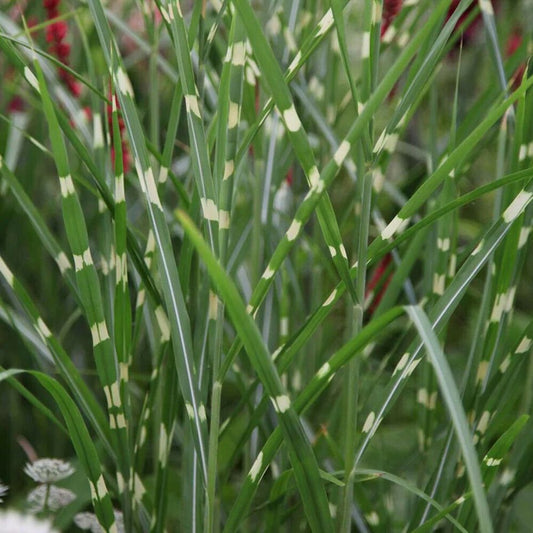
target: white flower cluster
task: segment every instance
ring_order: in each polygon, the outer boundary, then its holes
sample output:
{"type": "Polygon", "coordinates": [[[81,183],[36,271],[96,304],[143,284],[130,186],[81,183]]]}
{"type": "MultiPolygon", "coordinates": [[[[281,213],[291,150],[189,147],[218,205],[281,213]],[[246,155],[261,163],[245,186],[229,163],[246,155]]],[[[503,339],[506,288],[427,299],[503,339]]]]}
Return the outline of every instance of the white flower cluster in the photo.
{"type": "Polygon", "coordinates": [[[54,483],[63,479],[71,475],[75,471],[70,463],[59,459],[43,458],[27,464],[24,469],[24,472],[40,485],[31,491],[27,497],[28,509],[30,513],[36,514],[44,512],[48,513],[55,512],[68,505],[77,497],[72,491],[65,488],[57,487],[54,483]]]}
{"type": "MultiPolygon", "coordinates": [[[[95,514],[88,512],[83,512],[75,515],[74,519],[74,523],[81,529],[85,530],[89,530],[93,533],[104,533],[104,529],[101,527],[95,514]]],[[[117,529],[118,533],[124,533],[125,530],[123,516],[122,512],[115,510],[114,512],[115,522],[117,529]]]]}
{"type": "Polygon", "coordinates": [[[70,504],[77,496],[71,491],[67,489],[58,487],[54,485],[41,484],[38,487],[31,491],[27,498],[27,501],[30,505],[30,512],[37,514],[46,509],[54,512],[70,504]]]}
{"type": "Polygon", "coordinates": [[[24,469],[24,472],[34,480],[39,483],[52,483],[70,476],[74,471],[74,470],[70,463],[59,459],[43,458],[27,464],[24,469]]]}
{"type": "Polygon", "coordinates": [[[8,486],[4,485],[1,482],[0,484],[0,503],[4,502],[3,501],[3,498],[7,492],[8,490],[8,486]]]}
{"type": "MultiPolygon", "coordinates": [[[[55,513],[75,500],[76,494],[65,488],[59,487],[53,483],[64,479],[74,473],[74,469],[69,462],[58,459],[48,458],[42,458],[25,465],[24,472],[39,485],[29,493],[27,500],[29,513],[35,514],[42,513],[55,513]]],[[[53,527],[51,521],[43,519],[39,520],[30,515],[25,515],[13,509],[0,513],[0,533],[59,533],[53,527]]],[[[83,512],[75,515],[74,522],[79,529],[88,530],[92,533],[101,533],[105,531],[99,523],[95,514],[90,512],[83,512]]],[[[114,509],[115,524],[117,533],[125,533],[123,513],[114,509]]],[[[0,502],[7,491],[8,487],[0,483],[0,502]]]]}
{"type": "Polygon", "coordinates": [[[0,531],[3,533],[60,533],[55,529],[53,528],[51,522],[43,520],[37,520],[35,517],[22,514],[20,512],[13,510],[8,510],[4,511],[0,511],[0,531]]]}

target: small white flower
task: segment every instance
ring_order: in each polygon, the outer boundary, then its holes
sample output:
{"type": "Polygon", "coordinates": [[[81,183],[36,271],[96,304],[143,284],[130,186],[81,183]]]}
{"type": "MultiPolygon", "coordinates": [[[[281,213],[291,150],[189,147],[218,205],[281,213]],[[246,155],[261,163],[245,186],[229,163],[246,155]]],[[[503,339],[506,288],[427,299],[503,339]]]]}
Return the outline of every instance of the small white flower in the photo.
{"type": "Polygon", "coordinates": [[[81,529],[85,530],[89,530],[93,533],[98,533],[103,530],[99,524],[95,514],[88,512],[83,512],[75,515],[74,519],[74,523],[81,529]]]}
{"type": "Polygon", "coordinates": [[[74,471],[74,470],[70,463],[59,459],[43,458],[31,463],[27,463],[23,471],[35,481],[41,483],[52,483],[70,476],[74,471]]]}
{"type": "Polygon", "coordinates": [[[58,487],[54,485],[41,484],[29,494],[27,500],[31,507],[30,510],[33,513],[38,513],[44,510],[45,508],[51,511],[56,511],[70,504],[77,496],[71,491],[67,489],[58,487]]]}
{"type": "Polygon", "coordinates": [[[3,497],[4,497],[8,490],[8,486],[4,485],[0,483],[0,503],[4,502],[3,501],[3,497]]]}
{"type": "Polygon", "coordinates": [[[26,516],[15,510],[0,511],[0,532],[5,533],[58,533],[58,530],[54,529],[49,521],[38,520],[32,516],[26,515],[26,516]]]}
{"type": "MultiPolygon", "coordinates": [[[[93,533],[104,533],[103,527],[101,527],[95,514],[88,512],[83,512],[75,515],[74,519],[74,523],[81,529],[85,530],[89,530],[93,533]]],[[[118,533],[124,533],[125,531],[124,527],[123,514],[121,511],[114,510],[115,523],[117,528],[118,533]]]]}

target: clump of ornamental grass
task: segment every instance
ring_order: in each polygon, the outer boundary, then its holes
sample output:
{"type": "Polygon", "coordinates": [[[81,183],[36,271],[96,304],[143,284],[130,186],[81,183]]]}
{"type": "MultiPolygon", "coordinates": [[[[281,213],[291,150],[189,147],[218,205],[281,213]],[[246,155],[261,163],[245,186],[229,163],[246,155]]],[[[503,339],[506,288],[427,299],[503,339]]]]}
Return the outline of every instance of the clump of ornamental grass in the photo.
{"type": "Polygon", "coordinates": [[[288,2],[70,1],[23,2],[0,11],[0,69],[4,77],[0,99],[0,367],[3,443],[0,477],[10,484],[10,505],[24,491],[19,474],[24,466],[10,445],[24,435],[50,457],[75,457],[80,470],[75,477],[69,463],[53,459],[34,460],[23,469],[38,485],[28,496],[29,508],[55,525],[8,511],[0,514],[0,529],[48,530],[225,532],[244,531],[513,531],[528,532],[533,455],[532,277],[530,239],[532,224],[533,99],[531,65],[533,25],[529,0],[502,2],[462,0],[288,2]]]}

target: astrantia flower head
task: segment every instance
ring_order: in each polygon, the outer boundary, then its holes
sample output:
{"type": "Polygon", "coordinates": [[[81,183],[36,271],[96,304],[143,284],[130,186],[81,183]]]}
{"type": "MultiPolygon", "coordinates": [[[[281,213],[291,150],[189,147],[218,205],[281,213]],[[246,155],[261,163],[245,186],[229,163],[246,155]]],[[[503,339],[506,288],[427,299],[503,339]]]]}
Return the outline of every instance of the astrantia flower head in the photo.
{"type": "Polygon", "coordinates": [[[4,485],[0,483],[0,503],[3,502],[3,498],[7,492],[8,490],[8,486],[4,485]]]}
{"type": "Polygon", "coordinates": [[[32,516],[20,514],[18,511],[10,510],[0,512],[0,531],[3,533],[58,533],[58,531],[52,527],[52,524],[48,521],[38,520],[32,516]]]}
{"type": "Polygon", "coordinates": [[[31,463],[27,463],[23,471],[35,481],[41,483],[52,483],[70,476],[74,471],[74,470],[70,463],[59,459],[43,458],[31,463]]]}
{"type": "Polygon", "coordinates": [[[35,514],[44,510],[46,504],[46,508],[51,511],[56,511],[70,504],[77,496],[71,491],[67,489],[58,487],[54,485],[40,485],[29,493],[27,500],[30,505],[30,511],[35,514]]]}
{"type": "Polygon", "coordinates": [[[74,518],[74,522],[79,529],[85,530],[89,530],[93,533],[98,533],[103,531],[99,524],[95,514],[89,512],[77,513],[74,518]]]}
{"type": "MultiPolygon", "coordinates": [[[[74,518],[74,522],[78,528],[91,531],[91,533],[103,533],[104,531],[100,525],[97,518],[96,518],[95,514],[89,512],[77,513],[74,518]]],[[[124,533],[125,530],[124,527],[123,515],[121,511],[114,510],[115,523],[117,528],[118,533],[124,533]]]]}

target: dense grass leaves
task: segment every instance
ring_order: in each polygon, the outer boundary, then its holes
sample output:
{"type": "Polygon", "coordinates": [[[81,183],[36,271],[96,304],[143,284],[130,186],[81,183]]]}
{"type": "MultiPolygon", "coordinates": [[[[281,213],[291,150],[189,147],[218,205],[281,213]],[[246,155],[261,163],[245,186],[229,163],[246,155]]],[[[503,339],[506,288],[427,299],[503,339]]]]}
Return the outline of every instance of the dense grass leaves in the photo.
{"type": "Polygon", "coordinates": [[[533,340],[530,239],[533,210],[533,79],[529,62],[532,30],[525,0],[510,2],[463,0],[287,2],[130,0],[69,3],[51,0],[21,3],[4,2],[0,11],[0,67],[3,76],[0,121],[0,400],[7,406],[0,418],[4,436],[0,480],[10,485],[7,505],[20,505],[27,486],[19,474],[25,457],[59,457],[80,463],[72,508],[49,516],[59,528],[69,528],[77,510],[111,530],[164,532],[304,531],[529,531],[526,500],[531,489],[533,382],[530,357],[533,340]]]}

